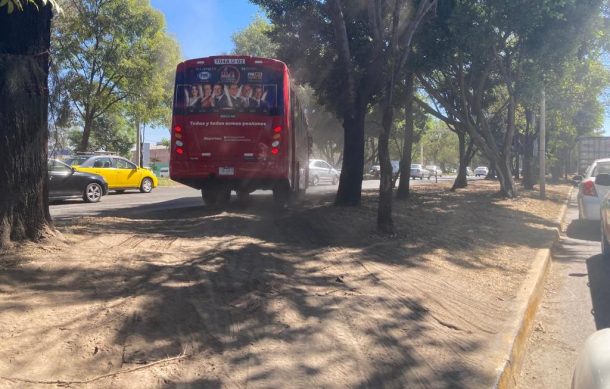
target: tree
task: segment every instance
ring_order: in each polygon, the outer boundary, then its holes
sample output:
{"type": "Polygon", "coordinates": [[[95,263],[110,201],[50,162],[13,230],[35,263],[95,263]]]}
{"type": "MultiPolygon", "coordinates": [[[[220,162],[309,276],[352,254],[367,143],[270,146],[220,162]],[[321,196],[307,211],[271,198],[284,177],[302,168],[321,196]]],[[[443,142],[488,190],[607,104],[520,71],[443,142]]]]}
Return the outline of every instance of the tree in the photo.
{"type": "Polygon", "coordinates": [[[438,65],[434,71],[417,75],[429,95],[443,108],[436,113],[445,115],[443,120],[456,127],[463,127],[482,153],[486,156],[497,173],[501,186],[501,192],[508,197],[516,196],[516,189],[512,176],[512,152],[516,130],[516,115],[525,80],[536,81],[530,84],[542,86],[546,74],[561,70],[567,59],[573,58],[591,37],[589,29],[593,16],[600,13],[600,0],[552,2],[522,0],[508,2],[469,0],[456,1],[451,16],[445,24],[433,28],[434,34],[427,35],[427,45],[421,45],[430,57],[436,58],[438,65]]]}
{"type": "Polygon", "coordinates": [[[165,35],[163,16],[151,7],[148,0],[68,0],[64,8],[64,15],[54,23],[52,52],[58,69],[59,82],[64,84],[71,108],[75,110],[83,129],[79,150],[84,151],[90,148],[89,143],[95,120],[112,110],[117,110],[116,105],[125,104],[122,109],[129,113],[135,125],[159,120],[162,111],[167,112],[167,95],[173,89],[169,86],[167,66],[175,67],[176,58],[175,43],[165,35]]]}
{"type": "Polygon", "coordinates": [[[13,242],[25,240],[37,240],[45,236],[53,226],[48,209],[47,166],[47,153],[48,131],[47,125],[48,107],[48,70],[52,10],[57,4],[45,0],[35,1],[11,1],[0,4],[0,108],[0,165],[0,243],[0,250],[4,250],[12,246],[13,242]]]}
{"type": "Polygon", "coordinates": [[[275,58],[277,54],[278,46],[275,42],[272,41],[269,35],[273,28],[273,26],[261,16],[257,15],[251,23],[246,28],[241,31],[237,32],[232,35],[232,39],[235,46],[232,54],[241,55],[246,55],[269,58],[275,58]]]}
{"type": "Polygon", "coordinates": [[[309,84],[315,90],[318,101],[330,111],[338,115],[342,121],[344,140],[342,173],[335,203],[339,205],[360,205],[364,159],[364,122],[367,111],[375,95],[381,91],[383,84],[379,79],[378,70],[384,60],[381,52],[383,45],[371,43],[371,33],[368,22],[368,1],[362,0],[352,2],[346,7],[341,0],[330,0],[326,1],[308,0],[296,2],[279,2],[272,0],[253,0],[253,2],[264,7],[274,27],[271,33],[273,41],[279,43],[278,57],[291,66],[292,74],[303,84],[309,84]]]}

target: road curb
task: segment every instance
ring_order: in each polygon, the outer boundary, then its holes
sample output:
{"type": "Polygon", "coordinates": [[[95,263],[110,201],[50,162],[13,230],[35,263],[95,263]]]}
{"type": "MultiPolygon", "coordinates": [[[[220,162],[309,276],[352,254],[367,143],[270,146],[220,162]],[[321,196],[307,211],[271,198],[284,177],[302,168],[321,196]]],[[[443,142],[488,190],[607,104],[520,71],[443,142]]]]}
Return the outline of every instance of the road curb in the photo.
{"type": "Polygon", "coordinates": [[[574,188],[571,188],[561,210],[557,220],[558,226],[555,230],[556,234],[550,247],[538,250],[533,262],[517,295],[515,301],[525,302],[519,308],[515,319],[510,326],[509,334],[501,338],[501,344],[507,345],[508,357],[498,369],[497,378],[493,388],[502,389],[510,389],[515,387],[524,358],[528,339],[532,331],[536,312],[543,295],[545,282],[551,263],[551,250],[553,246],[559,239],[569,202],[574,188]]]}

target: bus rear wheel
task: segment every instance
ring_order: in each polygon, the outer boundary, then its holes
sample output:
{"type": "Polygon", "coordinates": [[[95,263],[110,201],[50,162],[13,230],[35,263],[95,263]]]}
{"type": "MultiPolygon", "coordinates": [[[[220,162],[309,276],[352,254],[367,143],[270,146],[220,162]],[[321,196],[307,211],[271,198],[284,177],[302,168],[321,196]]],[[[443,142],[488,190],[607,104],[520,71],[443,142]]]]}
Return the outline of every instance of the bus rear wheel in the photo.
{"type": "Polygon", "coordinates": [[[290,198],[290,186],[287,180],[277,183],[273,189],[273,197],[274,203],[277,208],[284,208],[288,205],[290,198]]]}
{"type": "Polygon", "coordinates": [[[210,206],[216,205],[216,204],[218,200],[218,191],[215,189],[210,188],[208,189],[201,189],[202,195],[203,200],[205,205],[210,206]]]}

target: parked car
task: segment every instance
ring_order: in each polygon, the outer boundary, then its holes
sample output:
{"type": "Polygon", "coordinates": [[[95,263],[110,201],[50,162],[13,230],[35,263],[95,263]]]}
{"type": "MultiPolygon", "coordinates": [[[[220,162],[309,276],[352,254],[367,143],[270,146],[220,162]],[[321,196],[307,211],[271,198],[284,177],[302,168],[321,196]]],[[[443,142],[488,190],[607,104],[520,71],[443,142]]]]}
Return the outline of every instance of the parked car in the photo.
{"type": "Polygon", "coordinates": [[[165,178],[170,176],[169,171],[169,167],[164,167],[159,170],[159,177],[165,178]]]}
{"type": "Polygon", "coordinates": [[[432,176],[442,177],[443,172],[438,166],[434,165],[429,165],[424,168],[430,172],[432,176]]]}
{"type": "MultiPolygon", "coordinates": [[[[395,181],[398,177],[400,172],[400,161],[396,160],[391,160],[393,178],[395,181]]],[[[381,169],[380,165],[373,165],[370,170],[369,173],[374,179],[379,179],[381,175],[381,169]]]]}
{"type": "Polygon", "coordinates": [[[60,161],[51,158],[48,162],[48,182],[49,200],[55,200],[73,198],[81,198],[86,202],[92,203],[100,201],[102,197],[108,193],[108,185],[104,177],[96,174],[80,172],[60,161]]]}
{"type": "Polygon", "coordinates": [[[138,189],[143,193],[149,193],[154,188],[158,186],[158,179],[151,170],[144,168],[137,167],[134,163],[124,158],[112,155],[95,155],[89,157],[85,160],[78,159],[73,165],[76,170],[83,172],[98,174],[104,177],[108,184],[109,189],[117,191],[119,193],[129,189],[138,189]]]}
{"type": "Polygon", "coordinates": [[[577,200],[579,209],[579,218],[587,220],[600,220],[600,205],[601,201],[610,189],[610,183],[606,182],[604,176],[597,180],[598,175],[610,173],[610,158],[596,160],[586,171],[581,181],[578,186],[577,200]]]}
{"type": "Polygon", "coordinates": [[[610,329],[606,328],[593,332],[586,340],[582,350],[578,357],[572,379],[571,389],[601,389],[608,388],[608,382],[610,382],[610,355],[608,351],[610,347],[610,329]]]}
{"type": "Polygon", "coordinates": [[[309,161],[309,170],[310,184],[314,186],[318,185],[323,182],[329,183],[333,185],[337,184],[339,180],[339,175],[338,171],[325,161],[321,160],[313,159],[309,161]]]}
{"type": "Polygon", "coordinates": [[[482,176],[484,177],[488,175],[489,171],[489,169],[485,166],[478,166],[474,171],[475,178],[476,177],[482,176]]]}
{"type": "Polygon", "coordinates": [[[466,170],[467,176],[473,176],[474,174],[473,170],[469,167],[467,167],[466,170]]]}
{"type": "Polygon", "coordinates": [[[424,177],[431,178],[432,174],[427,170],[420,164],[411,164],[410,173],[410,177],[414,179],[419,178],[423,180],[424,177]]]}

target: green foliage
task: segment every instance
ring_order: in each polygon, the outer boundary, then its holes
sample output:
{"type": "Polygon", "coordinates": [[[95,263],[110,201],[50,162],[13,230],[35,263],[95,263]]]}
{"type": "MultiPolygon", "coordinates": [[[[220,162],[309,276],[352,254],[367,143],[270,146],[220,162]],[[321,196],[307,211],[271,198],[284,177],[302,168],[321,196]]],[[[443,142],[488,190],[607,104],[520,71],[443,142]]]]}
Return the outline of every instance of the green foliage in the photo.
{"type": "MultiPolygon", "coordinates": [[[[279,2],[274,0],[252,0],[264,8],[274,27],[270,33],[271,39],[279,45],[277,56],[289,65],[293,75],[301,84],[309,84],[313,89],[320,104],[324,105],[330,111],[342,115],[348,108],[347,103],[346,68],[339,58],[330,2],[313,0],[279,2]]],[[[367,10],[367,1],[363,0],[349,1],[349,6],[344,5],[342,9],[350,45],[351,61],[353,65],[355,84],[358,85],[374,76],[366,73],[373,57],[372,33],[367,26],[368,15],[367,10]]],[[[381,90],[382,85],[375,85],[369,93],[381,90]]],[[[358,93],[368,93],[360,89],[358,93]]],[[[368,95],[363,100],[369,100],[368,95]]]]}
{"type": "Polygon", "coordinates": [[[237,32],[232,35],[232,39],[235,46],[232,54],[241,55],[246,55],[269,58],[275,58],[277,55],[278,45],[271,40],[270,34],[273,29],[273,26],[261,16],[257,15],[251,23],[251,24],[241,31],[237,32]]]}
{"type": "Polygon", "coordinates": [[[7,7],[7,13],[10,14],[16,9],[22,12],[25,4],[31,4],[38,8],[40,5],[45,6],[49,5],[55,10],[61,10],[58,4],[58,0],[0,0],[0,8],[7,7]]]}
{"type": "Polygon", "coordinates": [[[446,125],[439,120],[434,119],[430,121],[430,128],[424,133],[417,145],[413,148],[416,156],[415,160],[419,160],[420,147],[423,146],[424,156],[424,163],[427,165],[435,165],[440,166],[443,170],[450,166],[457,167],[459,159],[458,138],[456,134],[448,129],[446,125]]]}
{"type": "Polygon", "coordinates": [[[171,99],[173,88],[173,74],[180,57],[179,49],[175,41],[166,34],[163,15],[150,6],[149,0],[85,0],[66,4],[62,17],[55,18],[52,33],[52,53],[54,61],[55,87],[63,92],[79,124],[83,126],[85,139],[81,142],[81,149],[87,148],[88,132],[95,130],[92,122],[110,112],[122,112],[137,124],[168,123],[170,115],[171,99]]]}
{"type": "MultiPolygon", "coordinates": [[[[127,158],[131,158],[130,151],[135,146],[135,130],[125,118],[118,112],[107,112],[107,113],[95,119],[93,125],[94,129],[89,146],[89,151],[97,151],[101,150],[116,153],[127,158]]],[[[82,129],[76,128],[72,128],[68,133],[70,143],[73,149],[76,149],[80,143],[82,135],[82,129]]]]}

